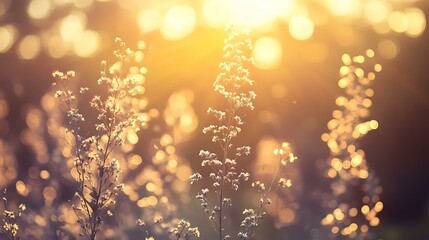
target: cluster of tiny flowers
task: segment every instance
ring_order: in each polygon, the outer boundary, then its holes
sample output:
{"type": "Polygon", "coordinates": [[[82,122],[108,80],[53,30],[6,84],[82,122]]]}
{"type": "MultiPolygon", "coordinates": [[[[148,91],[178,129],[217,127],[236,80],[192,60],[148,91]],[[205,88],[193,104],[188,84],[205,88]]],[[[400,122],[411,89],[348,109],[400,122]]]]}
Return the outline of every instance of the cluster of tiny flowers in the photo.
{"type": "MultiPolygon", "coordinates": [[[[253,101],[256,96],[254,92],[246,89],[253,85],[253,81],[249,77],[249,71],[246,66],[253,62],[248,56],[252,47],[250,38],[246,30],[232,26],[227,29],[228,35],[225,41],[224,54],[223,59],[219,66],[220,72],[213,85],[215,91],[225,99],[227,106],[225,110],[221,110],[209,107],[207,113],[217,119],[217,123],[206,127],[202,130],[204,134],[211,134],[212,141],[220,145],[222,152],[217,154],[207,150],[202,150],[199,155],[202,159],[202,167],[208,167],[212,170],[209,176],[212,181],[213,191],[216,199],[211,202],[209,194],[209,189],[205,188],[196,197],[201,201],[201,205],[204,211],[209,214],[209,218],[212,222],[221,239],[227,239],[231,237],[224,233],[225,208],[232,205],[232,200],[226,196],[225,187],[228,183],[232,190],[238,190],[240,183],[249,179],[249,173],[242,171],[237,171],[237,160],[250,154],[250,147],[246,146],[238,147],[233,146],[232,141],[240,132],[244,123],[243,116],[246,111],[254,110],[253,101]]],[[[201,179],[202,175],[198,173],[194,173],[191,177],[191,184],[201,179]]]]}
{"type": "MultiPolygon", "coordinates": [[[[78,200],[78,204],[71,204],[82,230],[81,236],[92,240],[100,230],[104,216],[111,216],[112,212],[108,210],[109,205],[114,204],[116,196],[123,190],[124,186],[119,180],[121,170],[119,162],[114,156],[114,149],[124,143],[124,131],[130,127],[138,129],[139,116],[130,105],[129,97],[134,97],[142,93],[139,82],[127,76],[125,71],[125,65],[133,54],[120,39],[116,39],[119,46],[114,53],[119,61],[108,68],[106,61],[102,62],[101,76],[97,84],[106,86],[108,95],[104,100],[99,96],[94,96],[90,102],[90,106],[98,112],[94,135],[82,134],[81,126],[86,120],[78,110],[78,100],[72,91],[68,89],[68,80],[74,77],[75,73],[71,71],[64,73],[57,71],[53,73],[55,80],[54,86],[58,89],[55,95],[60,101],[66,112],[70,131],[74,138],[74,165],[78,175],[76,179],[79,185],[75,195],[78,200]]],[[[88,88],[81,88],[80,93],[86,92],[88,88]]]]}
{"type": "Polygon", "coordinates": [[[279,156],[281,165],[285,166],[289,163],[293,163],[297,158],[291,150],[290,145],[289,143],[285,142],[283,142],[281,148],[275,149],[273,152],[275,156],[279,156]]]}
{"type": "Polygon", "coordinates": [[[1,212],[0,233],[0,234],[4,234],[9,240],[17,240],[21,239],[18,235],[19,228],[18,221],[22,215],[22,213],[26,210],[26,206],[24,204],[20,204],[17,211],[12,211],[7,209],[8,205],[7,199],[6,196],[6,190],[4,190],[2,199],[4,208],[1,212]]]}
{"type": "Polygon", "coordinates": [[[153,222],[149,224],[146,222],[140,219],[137,220],[137,225],[143,227],[145,232],[145,240],[155,240],[155,238],[151,235],[149,230],[154,226],[159,224],[163,222],[163,218],[161,217],[156,217],[153,221],[153,222]]]}
{"type": "MultiPolygon", "coordinates": [[[[375,93],[370,87],[375,78],[375,72],[366,73],[360,66],[365,60],[365,56],[360,55],[354,57],[344,54],[342,58],[344,65],[340,68],[341,78],[338,83],[339,87],[345,90],[346,95],[337,98],[336,103],[339,108],[333,112],[333,119],[329,121],[327,125],[331,132],[322,135],[322,139],[326,142],[332,155],[327,160],[328,169],[325,175],[330,179],[332,193],[326,204],[330,209],[329,213],[322,219],[321,224],[330,227],[330,233],[338,239],[343,239],[345,235],[349,239],[371,239],[369,226],[378,226],[380,219],[376,216],[383,209],[383,204],[380,200],[379,196],[382,190],[373,172],[369,170],[363,150],[358,148],[357,141],[370,131],[377,129],[379,123],[375,120],[364,121],[369,117],[369,109],[372,104],[371,98],[375,93]],[[351,197],[349,191],[354,189],[361,193],[359,197],[355,196],[351,197]]],[[[377,72],[381,70],[380,64],[375,64],[373,69],[377,72]]],[[[373,51],[367,49],[367,57],[373,57],[373,51]]]]}
{"type": "Polygon", "coordinates": [[[188,221],[182,220],[180,220],[176,227],[175,227],[170,230],[170,234],[177,240],[188,240],[194,237],[197,238],[201,237],[200,236],[200,233],[197,227],[191,227],[191,225],[188,221]]]}
{"type": "Polygon", "coordinates": [[[252,182],[252,187],[256,189],[260,196],[259,205],[259,209],[245,209],[243,212],[244,218],[241,223],[240,227],[242,228],[238,235],[239,239],[251,239],[254,234],[255,229],[259,226],[260,221],[263,219],[266,214],[265,210],[266,206],[271,204],[270,194],[278,191],[282,189],[288,188],[292,186],[292,181],[283,177],[280,177],[281,168],[283,168],[287,165],[294,162],[297,158],[292,151],[289,143],[283,142],[280,148],[274,150],[274,154],[278,159],[278,167],[276,172],[273,176],[270,184],[267,188],[263,182],[258,181],[252,182]]]}

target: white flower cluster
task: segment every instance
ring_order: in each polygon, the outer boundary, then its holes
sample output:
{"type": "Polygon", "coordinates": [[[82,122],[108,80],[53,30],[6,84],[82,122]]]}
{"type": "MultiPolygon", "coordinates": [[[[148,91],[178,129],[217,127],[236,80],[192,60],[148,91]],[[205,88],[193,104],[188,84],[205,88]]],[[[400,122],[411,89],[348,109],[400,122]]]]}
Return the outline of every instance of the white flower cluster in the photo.
{"type": "MultiPolygon", "coordinates": [[[[109,205],[114,204],[116,196],[123,190],[124,186],[119,179],[121,171],[119,161],[113,156],[115,148],[122,145],[125,141],[124,134],[127,128],[132,128],[137,132],[141,123],[140,114],[133,107],[131,103],[133,98],[143,93],[141,83],[127,74],[125,65],[133,56],[133,52],[125,46],[124,42],[117,37],[118,48],[113,54],[118,58],[118,62],[109,67],[105,61],[102,62],[102,68],[98,84],[107,87],[107,97],[94,96],[90,102],[90,106],[98,113],[94,134],[89,136],[81,131],[81,125],[86,121],[78,108],[78,99],[68,87],[68,80],[74,77],[75,73],[71,71],[64,73],[57,71],[52,74],[55,79],[54,87],[58,88],[55,95],[61,102],[66,112],[70,131],[74,138],[74,164],[78,176],[76,180],[79,186],[75,196],[79,200],[78,204],[72,206],[82,230],[81,236],[92,240],[100,230],[104,216],[113,216],[112,212],[108,209],[109,205]]],[[[88,88],[80,88],[80,93],[88,92],[88,88]]]]}
{"type": "MultiPolygon", "coordinates": [[[[216,92],[222,95],[227,105],[226,109],[222,110],[209,107],[207,113],[215,118],[218,123],[207,126],[203,130],[203,134],[211,134],[211,140],[220,145],[222,151],[219,153],[214,153],[207,150],[202,150],[199,155],[202,159],[202,166],[211,168],[211,172],[209,176],[212,182],[214,197],[209,196],[210,190],[205,187],[197,196],[203,209],[208,215],[221,239],[229,239],[230,235],[224,234],[225,208],[232,205],[232,199],[227,196],[225,185],[229,185],[232,190],[238,190],[241,182],[249,180],[249,173],[242,171],[237,171],[237,163],[239,158],[250,154],[250,146],[233,147],[232,141],[242,130],[241,128],[244,123],[243,117],[246,112],[254,109],[253,102],[256,96],[255,92],[247,90],[253,85],[253,81],[249,77],[249,72],[247,65],[253,63],[249,56],[252,47],[248,33],[244,30],[240,28],[231,26],[227,29],[228,35],[225,41],[224,54],[223,59],[219,66],[220,72],[213,85],[216,92]]],[[[203,178],[200,173],[194,173],[191,177],[191,184],[203,178]]]]}
{"type": "Polygon", "coordinates": [[[251,239],[254,234],[254,232],[259,225],[259,222],[264,218],[266,214],[265,209],[266,206],[271,204],[272,200],[271,201],[270,195],[274,192],[291,187],[292,181],[283,177],[279,177],[282,168],[286,167],[288,163],[293,163],[297,158],[292,151],[289,143],[283,142],[280,148],[274,150],[273,152],[275,156],[279,158],[278,161],[278,168],[276,172],[272,178],[270,185],[267,187],[264,183],[260,181],[256,181],[252,183],[252,187],[260,194],[259,207],[258,209],[245,209],[243,212],[244,218],[241,223],[240,227],[242,228],[238,235],[239,239],[251,239]]]}
{"type": "Polygon", "coordinates": [[[21,239],[19,236],[19,223],[18,221],[22,218],[22,214],[26,209],[26,205],[22,204],[19,205],[17,210],[16,211],[12,211],[8,209],[8,201],[6,195],[6,189],[4,189],[2,198],[3,202],[3,210],[0,211],[1,220],[0,221],[0,233],[1,235],[5,235],[8,239],[17,239],[17,240],[21,239]]]}
{"type": "Polygon", "coordinates": [[[178,240],[188,240],[192,238],[193,237],[199,238],[200,237],[200,233],[198,228],[196,227],[191,227],[191,226],[189,222],[182,219],[183,220],[180,220],[176,227],[170,230],[170,233],[178,240]]]}

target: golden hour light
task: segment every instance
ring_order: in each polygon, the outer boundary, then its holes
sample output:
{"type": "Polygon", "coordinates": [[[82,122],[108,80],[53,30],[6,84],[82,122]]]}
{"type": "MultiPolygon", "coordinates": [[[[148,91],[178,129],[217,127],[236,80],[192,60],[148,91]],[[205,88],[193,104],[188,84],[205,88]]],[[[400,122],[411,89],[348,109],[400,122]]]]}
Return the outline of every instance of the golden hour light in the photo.
{"type": "Polygon", "coordinates": [[[59,24],[59,31],[63,40],[70,43],[74,42],[82,33],[85,30],[87,21],[87,17],[83,14],[79,12],[75,12],[67,16],[62,19],[61,20],[59,24]]]}
{"type": "Polygon", "coordinates": [[[244,24],[248,24],[253,27],[258,27],[262,26],[266,27],[270,25],[275,20],[279,17],[281,10],[284,10],[284,1],[280,0],[232,0],[228,2],[231,10],[231,17],[233,22],[244,24]]]}
{"type": "Polygon", "coordinates": [[[229,22],[231,17],[231,13],[229,9],[225,9],[224,5],[228,4],[228,1],[224,0],[205,0],[204,3],[202,11],[205,20],[208,26],[215,28],[223,28],[229,22]]]}
{"type": "Polygon", "coordinates": [[[61,239],[94,240],[112,239],[241,240],[376,240],[408,240],[427,239],[428,201],[424,182],[427,178],[427,107],[429,103],[427,84],[427,60],[429,53],[427,22],[429,0],[98,0],[0,0],[0,239],[61,239]]]}
{"type": "Polygon", "coordinates": [[[303,51],[304,58],[311,62],[316,63],[323,63],[329,56],[331,50],[324,44],[319,42],[314,42],[312,43],[308,43],[308,45],[303,51]]]}
{"type": "Polygon", "coordinates": [[[43,171],[40,171],[40,178],[44,179],[46,179],[44,180],[49,179],[50,175],[49,171],[45,170],[41,170],[43,171]]]}
{"type": "Polygon", "coordinates": [[[185,5],[179,5],[169,9],[165,15],[162,23],[160,27],[161,32],[164,37],[169,40],[178,40],[183,38],[190,34],[194,30],[196,23],[196,15],[192,7],[185,5]]]}
{"type": "Polygon", "coordinates": [[[295,219],[295,211],[294,211],[290,209],[287,208],[280,210],[279,215],[279,221],[282,223],[280,224],[288,225],[292,223],[295,219]]]}
{"type": "Polygon", "coordinates": [[[47,41],[46,46],[48,54],[53,58],[59,58],[64,57],[67,53],[67,52],[71,47],[70,48],[70,43],[65,42],[61,36],[57,35],[55,36],[51,36],[47,41]]]}
{"type": "MultiPolygon", "coordinates": [[[[295,163],[293,163],[296,158],[293,153],[291,148],[291,144],[287,142],[279,142],[270,136],[265,136],[258,144],[258,154],[256,163],[253,167],[253,173],[261,179],[269,179],[274,174],[275,178],[271,179],[276,182],[278,177],[279,186],[280,186],[290,189],[296,193],[294,194],[301,194],[302,187],[300,183],[301,177],[295,166],[295,163]],[[289,178],[280,177],[281,175],[286,174],[287,171],[289,174],[289,178]],[[278,156],[280,160],[273,161],[273,156],[278,156]],[[286,160],[289,164],[284,164],[286,160]],[[268,151],[273,148],[275,150],[268,151]]],[[[267,209],[267,213],[275,218],[275,226],[279,228],[293,224],[296,220],[298,208],[296,199],[290,198],[284,198],[283,200],[280,192],[273,193],[273,198],[278,202],[277,206],[269,206],[267,209]]],[[[261,193],[263,197],[263,192],[261,192],[261,193]]]]}
{"type": "Polygon", "coordinates": [[[297,39],[298,40],[305,40],[310,39],[314,32],[314,25],[312,21],[307,17],[303,16],[296,16],[291,19],[289,23],[289,31],[293,38],[297,39]]]}
{"type": "Polygon", "coordinates": [[[139,12],[137,16],[137,22],[142,33],[148,33],[157,30],[160,26],[162,17],[160,12],[154,9],[144,9],[139,12]]]}
{"type": "Polygon", "coordinates": [[[229,23],[233,23],[241,25],[245,25],[252,29],[255,29],[259,31],[265,31],[273,27],[277,21],[283,19],[287,21],[295,7],[294,0],[234,0],[230,1],[222,0],[205,0],[203,8],[203,15],[208,26],[215,28],[221,28],[229,23]]]}
{"type": "Polygon", "coordinates": [[[17,32],[16,28],[12,25],[3,25],[5,26],[0,26],[0,37],[2,40],[0,43],[0,53],[2,53],[8,51],[14,43],[17,36],[17,32]]]}
{"type": "Polygon", "coordinates": [[[407,28],[405,31],[408,36],[413,37],[417,37],[419,36],[425,31],[426,27],[426,19],[425,15],[423,11],[417,8],[410,8],[405,10],[405,14],[408,23],[407,28]]]}
{"type": "Polygon", "coordinates": [[[378,53],[383,57],[387,59],[392,59],[396,57],[399,53],[400,52],[400,48],[395,40],[389,39],[380,39],[377,46],[378,53]]]}
{"type": "Polygon", "coordinates": [[[85,30],[77,35],[77,36],[74,40],[73,45],[73,49],[76,54],[77,55],[81,57],[90,57],[96,54],[100,46],[100,37],[98,33],[94,31],[89,30],[85,30]]]}
{"type": "Polygon", "coordinates": [[[357,14],[361,6],[360,7],[361,2],[358,0],[329,0],[325,2],[329,5],[328,6],[329,10],[335,15],[340,16],[348,16],[357,14]]]}
{"type": "Polygon", "coordinates": [[[283,51],[282,45],[277,39],[268,37],[264,37],[257,40],[254,47],[252,55],[254,59],[256,67],[262,69],[272,69],[277,67],[280,63],[282,59],[283,51]]]}
{"type": "Polygon", "coordinates": [[[41,49],[41,42],[38,36],[32,35],[28,35],[30,36],[25,36],[21,41],[18,46],[18,55],[23,59],[32,59],[36,57],[40,53],[41,49]]]}
{"type": "Polygon", "coordinates": [[[51,1],[47,0],[31,0],[27,7],[27,12],[30,17],[34,19],[44,19],[48,17],[51,13],[52,9],[52,5],[51,1]]]}
{"type": "Polygon", "coordinates": [[[365,5],[364,10],[365,17],[369,19],[368,20],[374,24],[380,23],[386,20],[389,15],[391,11],[391,10],[385,1],[381,0],[371,0],[365,5]]]}
{"type": "Polygon", "coordinates": [[[75,0],[73,3],[76,8],[85,9],[90,8],[94,2],[94,0],[75,0]]]}
{"type": "Polygon", "coordinates": [[[389,18],[389,24],[392,30],[398,33],[401,33],[406,31],[408,27],[408,22],[406,17],[404,13],[399,11],[394,11],[396,12],[392,12],[389,18]]]}

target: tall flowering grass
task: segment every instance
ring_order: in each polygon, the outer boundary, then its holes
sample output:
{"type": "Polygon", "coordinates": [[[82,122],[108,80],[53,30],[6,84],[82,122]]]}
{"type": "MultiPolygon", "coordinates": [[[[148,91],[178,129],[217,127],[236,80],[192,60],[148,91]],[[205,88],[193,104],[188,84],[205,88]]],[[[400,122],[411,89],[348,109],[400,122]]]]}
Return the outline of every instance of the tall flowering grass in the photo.
{"type": "MultiPolygon", "coordinates": [[[[274,223],[274,227],[278,229],[288,226],[291,226],[299,221],[301,201],[303,186],[299,165],[295,164],[290,164],[290,162],[281,161],[279,156],[273,156],[273,149],[281,149],[284,153],[283,158],[287,156],[291,151],[291,145],[286,142],[279,144],[279,141],[273,137],[264,136],[258,143],[256,151],[257,151],[257,155],[256,160],[252,168],[252,175],[254,179],[259,179],[259,181],[267,184],[271,182],[278,183],[278,181],[272,181],[273,176],[278,175],[277,179],[282,178],[288,181],[285,182],[293,183],[293,187],[288,187],[284,190],[278,186],[274,186],[276,191],[272,191],[269,196],[269,197],[274,204],[270,204],[266,208],[267,217],[271,218],[274,223]]],[[[294,161],[293,156],[290,160],[294,161]]],[[[275,151],[279,152],[280,150],[275,151]]]]}
{"type": "Polygon", "coordinates": [[[271,198],[273,194],[278,192],[282,189],[290,188],[292,185],[292,180],[281,176],[282,176],[282,169],[288,165],[294,162],[297,158],[293,152],[289,143],[283,142],[280,147],[274,150],[273,153],[277,158],[276,162],[277,164],[277,169],[268,185],[260,181],[256,181],[252,183],[252,188],[253,186],[260,195],[259,202],[259,206],[255,209],[245,209],[243,212],[244,218],[240,226],[242,229],[238,235],[240,239],[251,239],[253,236],[256,229],[259,225],[261,220],[265,217],[266,213],[265,208],[272,203],[271,198]]]}
{"type": "MultiPolygon", "coordinates": [[[[70,131],[74,138],[74,164],[78,175],[76,179],[79,185],[75,195],[78,200],[77,204],[72,203],[72,207],[77,217],[82,230],[81,235],[88,239],[94,240],[100,231],[104,218],[114,214],[108,209],[110,205],[115,204],[117,195],[123,190],[124,186],[120,181],[121,168],[118,160],[114,155],[115,149],[124,143],[124,131],[129,127],[138,128],[139,117],[125,99],[142,94],[142,89],[138,80],[127,76],[125,70],[127,62],[133,55],[133,51],[125,47],[123,40],[117,39],[119,46],[114,53],[118,60],[117,64],[108,67],[106,62],[102,61],[101,75],[98,84],[107,88],[107,96],[104,100],[99,96],[94,96],[90,102],[91,107],[98,112],[97,121],[94,127],[94,136],[82,132],[82,125],[85,121],[84,116],[79,112],[77,96],[67,87],[67,82],[76,75],[73,71],[63,73],[58,71],[53,73],[55,80],[55,85],[58,89],[55,95],[59,98],[66,112],[70,131]]],[[[81,88],[80,93],[87,92],[88,88],[81,88]]]]}
{"type": "MultiPolygon", "coordinates": [[[[245,135],[245,116],[254,110],[254,101],[256,94],[251,90],[254,83],[250,76],[252,44],[248,32],[239,27],[232,26],[227,29],[223,59],[219,66],[220,71],[213,85],[215,91],[223,101],[218,107],[208,107],[207,114],[214,118],[214,124],[204,127],[203,133],[209,135],[213,143],[212,150],[200,150],[201,166],[211,172],[206,176],[198,172],[191,175],[191,168],[176,150],[176,143],[186,141],[190,136],[180,120],[183,115],[193,116],[192,128],[196,128],[195,113],[190,106],[189,93],[173,94],[164,113],[164,122],[172,131],[165,130],[158,125],[153,129],[159,136],[149,141],[148,158],[135,152],[140,136],[136,134],[161,115],[158,110],[144,110],[148,102],[142,100],[144,78],[139,74],[147,71],[142,68],[131,67],[130,61],[142,55],[127,48],[122,40],[117,39],[118,48],[113,52],[118,61],[110,65],[103,61],[98,84],[105,91],[101,96],[95,95],[88,103],[96,115],[92,126],[90,116],[80,110],[83,103],[82,96],[91,90],[82,86],[78,95],[72,90],[74,71],[64,72],[54,71],[54,93],[60,105],[51,105],[52,96],[43,96],[41,110],[36,107],[27,108],[27,128],[22,135],[23,142],[34,152],[37,165],[31,169],[31,179],[22,179],[15,183],[19,195],[31,197],[31,185],[43,186],[42,192],[38,197],[44,200],[44,207],[29,212],[25,224],[18,225],[26,205],[20,205],[12,212],[4,196],[0,234],[14,240],[24,236],[28,238],[74,238],[76,226],[80,230],[79,238],[91,240],[109,238],[126,239],[137,235],[145,240],[164,239],[188,240],[198,238],[206,239],[208,235],[179,216],[180,208],[184,202],[189,202],[189,183],[210,184],[201,188],[196,197],[207,216],[218,240],[255,238],[257,229],[269,211],[273,212],[272,201],[278,199],[282,208],[288,207],[283,195],[288,194],[294,180],[288,172],[288,166],[296,161],[297,157],[288,142],[277,143],[272,156],[266,157],[272,171],[267,175],[257,173],[251,176],[246,170],[240,170],[241,161],[249,159],[252,147],[237,145],[239,135],[245,135]],[[257,204],[252,208],[243,207],[241,221],[229,217],[233,205],[242,208],[234,192],[253,189],[257,204]],[[68,206],[58,201],[61,191],[58,184],[65,175],[75,177],[76,191],[68,206]],[[55,169],[65,167],[70,157],[73,163],[64,173],[54,173],[55,169]],[[113,228],[106,227],[116,221],[123,225],[113,228]],[[63,132],[62,121],[67,123],[67,133],[63,132]],[[53,228],[43,234],[42,227],[53,228]],[[48,139],[53,146],[49,147],[44,139],[48,139]],[[60,115],[59,107],[63,110],[65,116],[60,115]]],[[[331,154],[327,161],[328,168],[325,173],[331,184],[331,192],[325,204],[330,210],[320,222],[329,228],[330,239],[371,239],[370,228],[379,224],[378,213],[384,208],[380,198],[381,188],[373,172],[369,170],[363,150],[358,147],[358,139],[378,127],[378,121],[368,119],[374,91],[370,87],[375,77],[374,71],[366,74],[362,65],[366,59],[374,55],[372,50],[368,50],[366,57],[344,55],[339,86],[344,89],[346,94],[335,99],[338,109],[333,112],[333,119],[328,123],[329,133],[323,134],[322,139],[328,144],[331,154]],[[348,193],[355,190],[363,195],[356,199],[348,193]]],[[[7,143],[0,140],[0,149],[7,149],[7,143]]],[[[1,150],[2,161],[7,155],[13,155],[1,150]]],[[[381,66],[377,64],[372,67],[377,72],[381,70],[381,66]]],[[[290,223],[290,219],[286,219],[278,227],[290,223]]],[[[5,173],[7,167],[4,163],[0,170],[5,173]]],[[[6,179],[13,182],[16,175],[6,179]]]]}
{"type": "MultiPolygon", "coordinates": [[[[105,100],[98,96],[94,96],[90,102],[91,107],[98,112],[97,121],[93,129],[94,135],[84,136],[82,130],[85,119],[78,109],[79,99],[68,87],[66,83],[74,77],[74,72],[54,72],[55,81],[54,86],[58,89],[55,94],[61,101],[62,106],[65,110],[74,151],[74,163],[77,174],[78,190],[75,195],[79,202],[71,205],[82,231],[80,235],[86,239],[94,239],[98,236],[106,217],[110,217],[119,206],[124,206],[116,203],[116,198],[121,191],[125,191],[131,201],[136,202],[140,185],[145,186],[146,196],[137,201],[137,207],[143,209],[142,220],[138,219],[137,223],[144,231],[145,238],[152,239],[154,235],[166,235],[168,231],[179,239],[188,239],[199,236],[198,228],[191,227],[188,221],[178,219],[176,214],[177,208],[174,204],[175,200],[179,202],[180,192],[173,187],[174,184],[183,184],[176,174],[177,168],[172,166],[178,165],[179,159],[175,153],[174,140],[170,134],[164,134],[158,139],[153,139],[153,158],[149,165],[140,167],[143,158],[131,152],[138,140],[136,133],[141,128],[146,128],[151,115],[156,118],[157,110],[142,113],[141,96],[144,91],[142,84],[144,80],[140,75],[133,74],[132,68],[128,65],[132,58],[139,58],[135,52],[127,48],[121,40],[117,38],[118,48],[114,53],[119,61],[109,66],[103,61],[101,75],[98,84],[107,88],[105,100]],[[120,159],[129,158],[128,167],[128,173],[132,176],[137,174],[138,178],[121,177],[120,159]]],[[[118,210],[117,214],[120,219],[129,222],[129,217],[125,216],[118,210]]],[[[80,94],[90,90],[86,88],[81,88],[80,94]]],[[[183,162],[183,168],[187,165],[183,162]]]]}
{"type": "MultiPolygon", "coordinates": [[[[225,110],[219,110],[211,107],[207,109],[207,113],[215,118],[217,123],[204,128],[203,133],[212,135],[212,141],[220,146],[221,151],[218,154],[207,150],[201,150],[199,155],[203,160],[201,165],[204,167],[209,167],[212,171],[209,176],[212,181],[213,195],[208,188],[203,188],[197,197],[201,202],[202,208],[209,216],[215,230],[218,232],[219,240],[224,240],[232,237],[225,233],[225,229],[226,209],[232,205],[232,201],[227,192],[227,186],[233,190],[238,190],[240,183],[249,180],[249,173],[242,171],[236,171],[237,160],[250,154],[250,146],[241,146],[237,147],[233,145],[233,140],[241,131],[244,123],[243,116],[246,111],[255,109],[252,101],[256,96],[255,92],[246,89],[255,82],[249,78],[249,71],[246,65],[250,64],[251,60],[248,55],[252,46],[248,33],[241,29],[232,26],[228,30],[228,36],[225,41],[224,54],[223,60],[220,65],[220,73],[217,77],[213,85],[216,92],[222,95],[226,102],[227,106],[225,110]]],[[[201,179],[202,175],[198,172],[191,175],[191,184],[201,179]]]]}
{"type": "MultiPolygon", "coordinates": [[[[216,153],[208,150],[201,150],[199,155],[203,159],[200,166],[210,168],[211,190],[204,187],[196,197],[201,202],[201,206],[208,215],[219,240],[232,239],[225,225],[228,210],[233,204],[230,191],[237,191],[241,184],[249,180],[250,174],[245,170],[237,171],[237,162],[249,155],[251,146],[235,146],[234,140],[242,131],[244,124],[244,117],[247,112],[254,110],[253,101],[257,95],[249,88],[255,83],[250,77],[248,66],[253,62],[249,55],[252,46],[248,32],[241,27],[231,26],[227,29],[228,35],[225,41],[224,55],[219,67],[220,71],[213,85],[215,91],[223,97],[226,105],[225,109],[208,108],[207,113],[215,118],[216,123],[203,129],[203,134],[211,134],[211,141],[215,143],[220,147],[220,151],[216,153]]],[[[271,192],[276,191],[280,188],[291,187],[290,179],[278,178],[279,170],[276,171],[267,189],[264,183],[256,180],[252,185],[260,195],[259,207],[255,209],[247,209],[243,211],[244,218],[240,225],[241,231],[236,235],[241,239],[249,239],[253,237],[255,230],[265,215],[265,207],[271,203],[270,196],[271,192]]],[[[283,166],[297,159],[291,151],[288,143],[283,143],[280,149],[275,149],[274,154],[279,156],[279,165],[283,166]]],[[[196,171],[191,177],[191,183],[197,182],[204,177],[196,171]]]]}

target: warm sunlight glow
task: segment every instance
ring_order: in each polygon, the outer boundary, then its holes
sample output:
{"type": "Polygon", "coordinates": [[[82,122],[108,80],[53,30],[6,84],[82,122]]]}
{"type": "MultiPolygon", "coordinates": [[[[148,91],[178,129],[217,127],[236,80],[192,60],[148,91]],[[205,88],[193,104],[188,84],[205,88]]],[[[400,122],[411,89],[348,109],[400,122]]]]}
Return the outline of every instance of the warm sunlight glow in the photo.
{"type": "Polygon", "coordinates": [[[374,1],[370,1],[365,5],[364,10],[365,17],[367,17],[370,22],[373,23],[380,23],[385,20],[390,12],[389,8],[385,2],[380,0],[372,0],[374,1]]]}
{"type": "Polygon", "coordinates": [[[92,3],[93,5],[94,0],[75,0],[73,3],[76,8],[86,9],[90,7],[91,7],[92,3]]]}
{"type": "Polygon", "coordinates": [[[264,26],[269,27],[276,18],[281,14],[281,10],[284,9],[284,1],[280,0],[232,0],[228,2],[232,13],[232,21],[236,23],[249,25],[252,27],[260,27],[264,26]]]}
{"type": "Polygon", "coordinates": [[[410,8],[405,11],[405,15],[408,23],[406,31],[406,34],[411,37],[419,37],[424,31],[426,27],[426,20],[425,15],[422,10],[421,10],[417,8],[410,8]]]}
{"type": "Polygon", "coordinates": [[[160,12],[156,10],[152,9],[143,9],[138,13],[137,18],[137,22],[141,32],[146,33],[154,31],[158,29],[160,25],[162,17],[160,12]]]}
{"type": "Polygon", "coordinates": [[[259,31],[266,31],[273,27],[273,23],[279,18],[283,19],[287,21],[290,16],[293,12],[295,5],[293,0],[229,0],[205,0],[202,11],[205,21],[210,27],[217,28],[222,28],[229,23],[233,23],[241,25],[245,25],[252,29],[256,29],[259,31]]]}
{"type": "Polygon", "coordinates": [[[277,39],[268,37],[264,37],[257,40],[254,47],[253,52],[253,58],[255,62],[255,66],[260,69],[272,69],[276,67],[280,64],[282,57],[282,52],[283,52],[281,43],[277,39]]]}
{"type": "Polygon", "coordinates": [[[19,44],[18,49],[18,56],[23,59],[32,59],[36,57],[40,52],[41,48],[41,42],[38,36],[33,35],[29,35],[25,37],[24,37],[19,44]]]}
{"type": "Polygon", "coordinates": [[[227,0],[206,0],[203,6],[202,13],[206,22],[208,26],[215,28],[222,28],[228,23],[230,16],[230,12],[223,7],[227,4],[227,0]]]}
{"type": "Polygon", "coordinates": [[[284,224],[286,225],[292,223],[295,219],[295,212],[291,209],[287,208],[283,208],[285,209],[280,210],[278,214],[279,221],[284,224]]]}
{"type": "Polygon", "coordinates": [[[100,37],[98,33],[94,31],[86,30],[77,36],[77,37],[73,43],[73,47],[74,51],[78,56],[83,57],[90,57],[94,55],[98,50],[100,46],[100,37]]]}
{"type": "Polygon", "coordinates": [[[392,59],[396,57],[398,55],[399,51],[399,45],[394,40],[390,39],[383,39],[379,41],[378,46],[378,53],[383,57],[387,59],[392,59]]]}
{"type": "Polygon", "coordinates": [[[429,224],[429,210],[422,220],[421,213],[429,209],[424,199],[411,207],[390,208],[406,201],[410,191],[425,197],[420,185],[400,184],[400,179],[388,176],[400,176],[404,179],[423,180],[419,160],[425,154],[419,146],[425,142],[423,114],[429,98],[423,87],[429,79],[426,72],[429,45],[427,28],[429,0],[0,0],[0,239],[155,239],[199,240],[306,239],[364,240],[389,236],[410,236],[411,240],[425,239],[426,226],[406,227],[408,223],[423,220],[429,224]],[[392,233],[392,217],[411,211],[408,221],[396,222],[392,233]],[[383,193],[383,188],[392,189],[393,185],[398,194],[383,193]]]}
{"type": "Polygon", "coordinates": [[[15,185],[16,185],[16,189],[18,193],[24,196],[28,195],[30,189],[27,187],[26,186],[24,182],[20,180],[18,181],[17,181],[15,185]]]}
{"type": "Polygon", "coordinates": [[[0,40],[1,38],[0,45],[0,53],[3,53],[8,51],[15,41],[16,35],[16,29],[14,26],[10,25],[8,25],[0,27],[0,40]]]}
{"type": "Polygon", "coordinates": [[[190,34],[194,30],[196,22],[196,15],[193,8],[187,5],[177,5],[170,9],[166,14],[164,18],[163,23],[161,26],[161,32],[164,37],[168,40],[179,40],[185,37],[190,34]]]}
{"type": "Polygon", "coordinates": [[[85,15],[81,13],[77,12],[69,15],[63,18],[60,22],[59,28],[60,34],[64,41],[71,43],[80,35],[85,28],[86,26],[87,19],[85,15]]]}
{"type": "Polygon", "coordinates": [[[68,45],[61,36],[51,36],[53,37],[49,38],[47,45],[47,50],[49,54],[52,58],[60,58],[66,55],[66,54],[68,50],[68,45]]]}
{"type": "Polygon", "coordinates": [[[327,1],[329,10],[335,15],[338,16],[345,16],[350,15],[357,14],[360,8],[360,4],[361,4],[359,0],[329,0],[327,1]]]}
{"type": "Polygon", "coordinates": [[[314,25],[312,21],[307,17],[303,16],[299,16],[292,18],[290,22],[289,23],[289,31],[293,38],[297,39],[298,40],[306,40],[310,38],[313,34],[314,32],[314,25]]]}
{"type": "Polygon", "coordinates": [[[51,1],[47,0],[32,0],[28,5],[27,9],[27,13],[31,18],[36,19],[42,19],[47,18],[50,14],[52,10],[52,8],[51,1]]]}
{"type": "Polygon", "coordinates": [[[408,24],[407,19],[404,13],[397,11],[396,11],[392,13],[389,18],[389,24],[392,30],[398,33],[401,33],[406,31],[408,27],[408,24]]]}
{"type": "Polygon", "coordinates": [[[312,62],[319,63],[323,62],[328,56],[330,51],[328,47],[326,45],[322,43],[312,42],[308,42],[307,46],[303,49],[302,54],[305,59],[312,62]]]}
{"type": "Polygon", "coordinates": [[[284,0],[279,3],[278,9],[280,16],[283,20],[288,21],[292,14],[296,13],[298,4],[297,5],[296,0],[284,0]]]}

